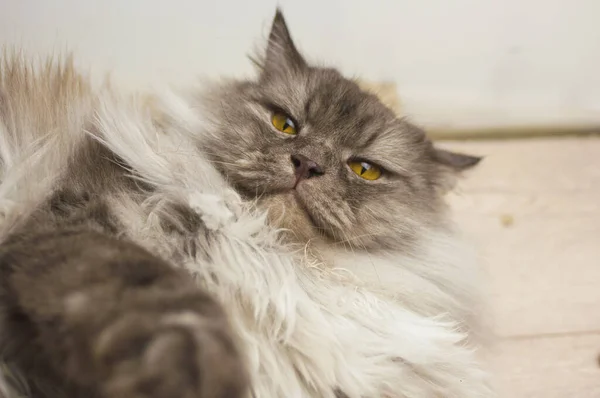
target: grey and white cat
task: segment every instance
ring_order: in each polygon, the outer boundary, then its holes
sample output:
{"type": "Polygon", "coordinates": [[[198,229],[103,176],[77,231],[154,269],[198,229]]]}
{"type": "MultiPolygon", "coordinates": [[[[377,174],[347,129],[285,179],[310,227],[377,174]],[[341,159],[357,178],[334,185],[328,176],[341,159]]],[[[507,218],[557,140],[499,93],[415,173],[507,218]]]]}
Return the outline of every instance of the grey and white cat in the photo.
{"type": "Polygon", "coordinates": [[[437,149],[420,129],[401,118],[334,69],[310,66],[295,48],[282,15],[277,11],[257,79],[221,83],[177,93],[167,92],[134,99],[121,96],[114,88],[93,89],[68,62],[35,67],[20,56],[5,54],[0,79],[0,156],[2,160],[0,191],[0,349],[5,368],[0,395],[11,396],[11,387],[31,397],[199,398],[226,397],[486,397],[492,395],[476,354],[480,316],[477,272],[468,249],[463,248],[450,223],[443,197],[459,173],[477,164],[480,158],[437,149]]]}

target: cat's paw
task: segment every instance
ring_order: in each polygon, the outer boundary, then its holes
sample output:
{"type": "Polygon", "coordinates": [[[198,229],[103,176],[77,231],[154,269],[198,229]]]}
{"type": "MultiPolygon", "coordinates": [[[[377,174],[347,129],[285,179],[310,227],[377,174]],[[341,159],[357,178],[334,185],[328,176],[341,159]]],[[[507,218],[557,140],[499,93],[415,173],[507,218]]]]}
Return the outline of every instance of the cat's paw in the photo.
{"type": "Polygon", "coordinates": [[[104,396],[108,398],[116,397],[123,398],[241,398],[245,396],[247,383],[245,368],[225,323],[214,322],[191,311],[166,313],[157,319],[155,312],[141,313],[127,315],[102,332],[98,340],[95,351],[96,357],[107,371],[107,377],[102,385],[104,396]]]}
{"type": "Polygon", "coordinates": [[[225,226],[231,222],[235,221],[236,217],[235,208],[233,208],[233,203],[229,203],[222,196],[211,194],[206,194],[194,193],[189,195],[188,204],[201,218],[205,226],[211,230],[218,230],[225,226]]]}

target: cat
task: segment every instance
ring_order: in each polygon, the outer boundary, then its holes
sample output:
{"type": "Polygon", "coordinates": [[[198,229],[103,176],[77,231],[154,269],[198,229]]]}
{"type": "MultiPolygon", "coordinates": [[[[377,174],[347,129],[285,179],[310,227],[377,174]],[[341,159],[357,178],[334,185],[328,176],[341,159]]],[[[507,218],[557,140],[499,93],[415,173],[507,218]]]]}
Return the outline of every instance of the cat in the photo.
{"type": "Polygon", "coordinates": [[[95,88],[76,72],[71,61],[50,61],[36,68],[22,56],[5,54],[0,75],[0,216],[0,353],[5,364],[0,395],[21,394],[31,397],[203,397],[492,397],[487,376],[477,357],[481,312],[475,262],[450,223],[444,195],[460,174],[476,165],[481,158],[437,149],[421,129],[401,118],[334,69],[311,66],[296,48],[280,9],[276,11],[264,56],[256,60],[259,75],[255,80],[229,81],[129,98],[110,86],[95,88]]]}

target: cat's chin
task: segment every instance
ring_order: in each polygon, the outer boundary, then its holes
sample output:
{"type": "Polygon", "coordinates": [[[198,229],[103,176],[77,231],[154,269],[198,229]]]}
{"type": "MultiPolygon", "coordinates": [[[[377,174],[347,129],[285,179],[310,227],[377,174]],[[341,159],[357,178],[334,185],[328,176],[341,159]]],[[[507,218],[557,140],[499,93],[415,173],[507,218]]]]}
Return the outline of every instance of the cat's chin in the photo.
{"type": "Polygon", "coordinates": [[[319,232],[303,204],[298,192],[293,189],[288,191],[266,196],[259,200],[258,206],[268,212],[268,221],[273,227],[280,228],[289,232],[287,235],[299,243],[304,243],[316,239],[322,240],[322,236],[319,232]]]}

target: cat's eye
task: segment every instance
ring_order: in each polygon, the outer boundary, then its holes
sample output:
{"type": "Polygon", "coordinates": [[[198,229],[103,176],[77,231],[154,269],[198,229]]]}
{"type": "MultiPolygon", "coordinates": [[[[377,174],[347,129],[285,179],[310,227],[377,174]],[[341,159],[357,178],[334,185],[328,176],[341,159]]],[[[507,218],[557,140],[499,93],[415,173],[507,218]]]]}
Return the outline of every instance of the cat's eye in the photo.
{"type": "Polygon", "coordinates": [[[296,126],[293,120],[288,116],[280,112],[276,112],[272,115],[271,119],[273,126],[278,130],[289,135],[293,135],[297,134],[296,126]]]}
{"type": "Polygon", "coordinates": [[[382,174],[382,170],[377,166],[367,162],[363,161],[349,161],[348,164],[351,170],[360,177],[367,180],[376,180],[380,178],[382,174]]]}

